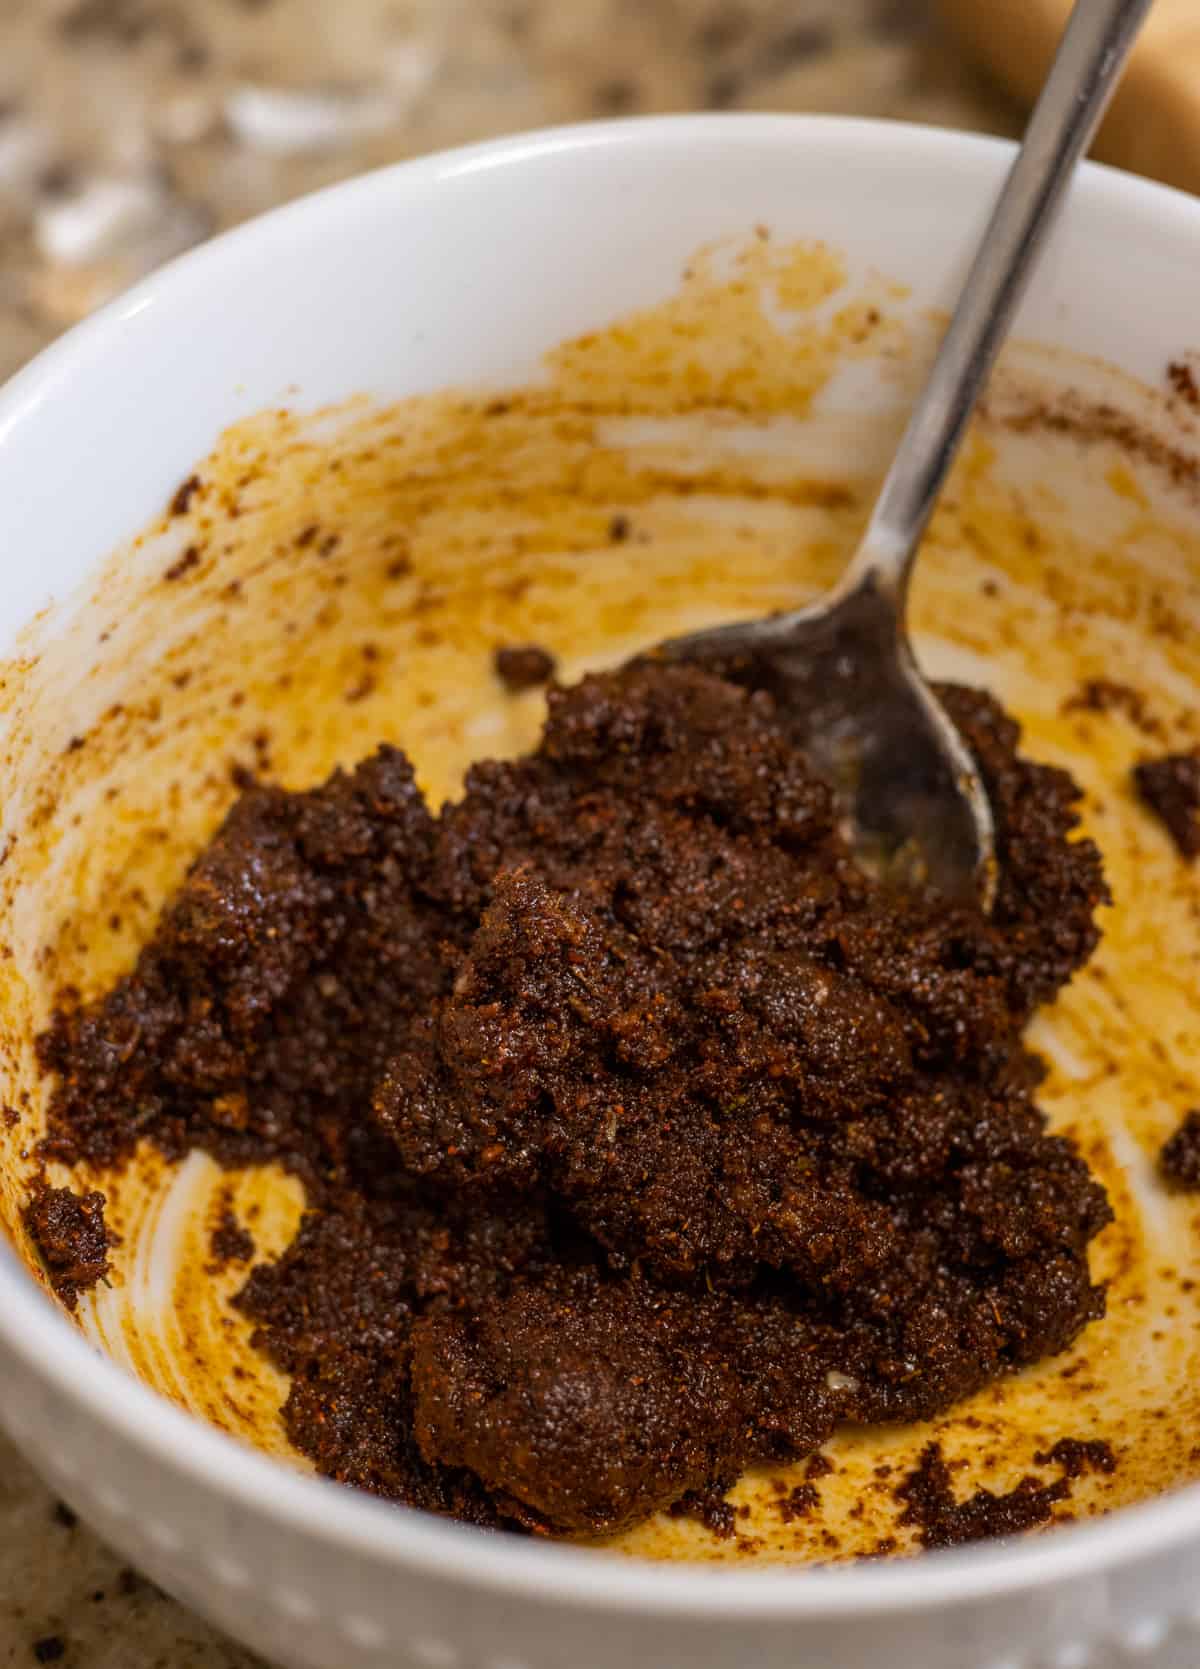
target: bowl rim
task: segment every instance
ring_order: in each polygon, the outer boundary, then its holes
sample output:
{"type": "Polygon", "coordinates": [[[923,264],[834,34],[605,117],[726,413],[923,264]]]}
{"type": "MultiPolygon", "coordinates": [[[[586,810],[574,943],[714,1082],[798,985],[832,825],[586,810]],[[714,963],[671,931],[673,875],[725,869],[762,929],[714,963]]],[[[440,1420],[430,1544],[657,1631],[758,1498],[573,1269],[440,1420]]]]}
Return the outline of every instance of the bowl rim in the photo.
{"type": "MultiPolygon", "coordinates": [[[[334,1548],[517,1598],[604,1608],[633,1615],[792,1622],[860,1618],[957,1606],[1046,1586],[1165,1551],[1200,1533],[1200,1483],[1042,1537],[926,1555],[919,1559],[824,1568],[737,1568],[626,1559],[568,1545],[496,1535],[379,1500],[288,1466],[178,1408],[91,1345],[5,1244],[0,1246],[0,1345],[96,1425],[239,1507],[334,1548]]],[[[61,394],[75,367],[111,350],[125,323],[169,297],[172,302],[237,270],[243,256],[309,217],[344,211],[380,193],[402,197],[465,174],[617,148],[675,152],[719,134],[727,146],[823,146],[833,158],[939,167],[949,162],[974,170],[983,190],[996,186],[1015,149],[1012,141],[905,123],[821,115],[711,113],[644,117],[550,128],[478,143],[377,169],[274,209],[170,262],[52,344],[0,389],[0,447],[22,422],[61,394]]],[[[1076,213],[1089,206],[1200,237],[1200,200],[1114,169],[1087,162],[1071,193],[1076,213]]]]}

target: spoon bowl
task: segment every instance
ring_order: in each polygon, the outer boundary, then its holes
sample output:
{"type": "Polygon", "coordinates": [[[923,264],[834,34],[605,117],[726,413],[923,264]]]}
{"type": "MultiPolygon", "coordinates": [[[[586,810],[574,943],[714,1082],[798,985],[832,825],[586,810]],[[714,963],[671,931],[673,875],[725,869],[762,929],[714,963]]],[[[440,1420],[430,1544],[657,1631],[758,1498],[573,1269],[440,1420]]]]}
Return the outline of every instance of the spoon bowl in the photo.
{"type": "Polygon", "coordinates": [[[859,856],[868,867],[913,890],[930,884],[952,899],[979,897],[989,909],[995,890],[995,842],[991,805],[974,759],[916,662],[895,605],[874,583],[866,583],[806,609],[748,625],[739,624],[674,640],[663,648],[668,656],[710,663],[731,680],[770,691],[816,768],[834,785],[859,856]]]}

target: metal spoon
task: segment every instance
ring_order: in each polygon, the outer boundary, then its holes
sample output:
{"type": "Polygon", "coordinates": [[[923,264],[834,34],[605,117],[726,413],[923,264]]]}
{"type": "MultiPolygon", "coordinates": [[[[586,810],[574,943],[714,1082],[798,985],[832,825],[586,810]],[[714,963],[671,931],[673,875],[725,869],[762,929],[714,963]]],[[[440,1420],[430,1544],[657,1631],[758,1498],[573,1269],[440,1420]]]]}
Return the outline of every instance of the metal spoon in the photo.
{"type": "Polygon", "coordinates": [[[727,674],[773,691],[783,711],[796,714],[810,758],[831,775],[846,800],[860,850],[887,863],[893,875],[912,884],[927,880],[949,898],[993,904],[997,873],[994,824],[986,792],[970,753],[916,664],[907,633],[906,603],[919,543],[1077,161],[1084,155],[1152,0],[1077,0],[1060,48],[930,374],[916,405],[859,547],[840,582],[823,600],[802,610],[671,640],[660,651],[670,657],[718,661],[727,674]]]}

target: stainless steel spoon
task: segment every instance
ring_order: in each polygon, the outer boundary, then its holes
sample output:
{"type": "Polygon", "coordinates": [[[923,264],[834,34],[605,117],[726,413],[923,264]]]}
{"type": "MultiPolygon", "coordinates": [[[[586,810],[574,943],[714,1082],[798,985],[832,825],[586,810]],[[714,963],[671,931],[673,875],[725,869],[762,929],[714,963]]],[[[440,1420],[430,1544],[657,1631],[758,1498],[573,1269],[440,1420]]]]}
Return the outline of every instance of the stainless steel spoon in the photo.
{"type": "Polygon", "coordinates": [[[971,755],[915,662],[906,627],[907,596],[919,543],[1076,164],[1085,152],[1152,0],[1077,0],[1059,50],[929,376],[917,403],[860,545],[840,582],[823,600],[802,610],[671,640],[660,651],[670,657],[716,661],[734,677],[772,690],[784,711],[797,716],[810,757],[830,774],[845,796],[860,849],[881,859],[903,880],[927,880],[954,899],[977,898],[990,910],[997,878],[994,825],[987,795],[971,755]]]}

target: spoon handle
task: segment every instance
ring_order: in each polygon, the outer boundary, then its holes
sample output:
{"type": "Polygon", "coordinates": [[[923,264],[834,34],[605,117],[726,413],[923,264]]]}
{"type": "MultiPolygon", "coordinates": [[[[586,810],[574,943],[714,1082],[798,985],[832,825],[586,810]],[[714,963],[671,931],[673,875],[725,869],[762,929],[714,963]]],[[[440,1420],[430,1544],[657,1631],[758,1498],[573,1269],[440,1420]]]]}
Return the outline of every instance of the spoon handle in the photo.
{"type": "Polygon", "coordinates": [[[1088,147],[1152,0],[1077,0],[1056,57],[925,386],[921,392],[859,548],[838,590],[844,594],[870,582],[902,607],[920,541],[1075,166],[1088,147]]]}

